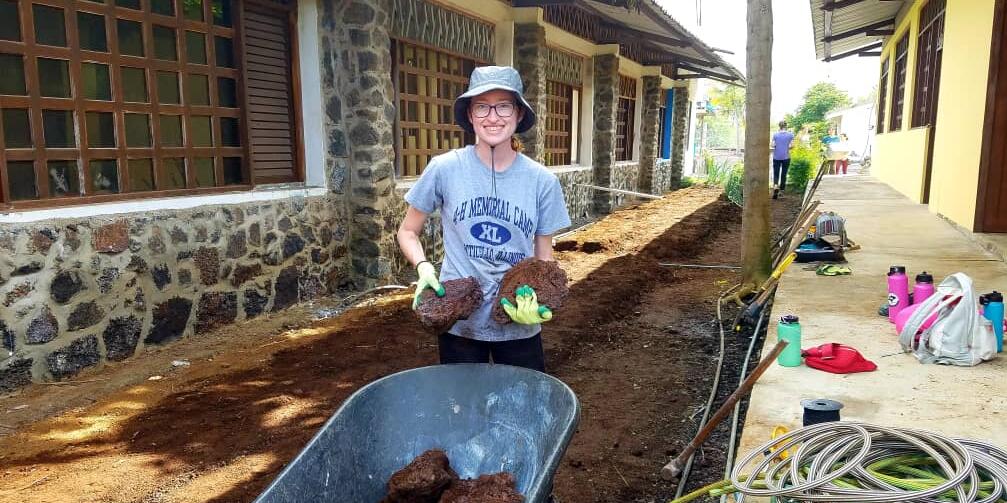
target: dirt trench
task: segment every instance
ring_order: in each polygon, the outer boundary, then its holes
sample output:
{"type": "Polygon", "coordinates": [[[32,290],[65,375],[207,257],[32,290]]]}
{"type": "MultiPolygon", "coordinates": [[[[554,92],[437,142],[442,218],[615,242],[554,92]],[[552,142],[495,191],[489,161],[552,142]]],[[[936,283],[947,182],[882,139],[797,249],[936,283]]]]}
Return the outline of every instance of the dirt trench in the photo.
{"type": "MultiPolygon", "coordinates": [[[[0,501],[73,502],[250,502],[309,439],[349,394],[370,381],[397,371],[436,363],[436,342],[412,316],[408,292],[383,296],[334,318],[313,322],[312,317],[332,309],[334,302],[304,306],[140,356],[127,364],[109,366],[74,378],[77,384],[34,387],[0,402],[0,482],[0,501]],[[182,357],[192,365],[172,368],[170,361],[182,357]]],[[[658,262],[737,263],[740,210],[721,198],[716,190],[698,187],[679,191],[659,200],[620,211],[559,241],[557,256],[573,284],[566,305],[544,329],[548,370],[571,386],[581,401],[583,417],[555,480],[555,492],[563,502],[665,501],[675,489],[658,477],[660,467],[686,443],[696,429],[697,409],[705,400],[716,359],[715,298],[738,279],[731,271],[664,268],[658,262]]],[[[697,478],[716,463],[713,446],[699,459],[697,478]]],[[[774,207],[774,220],[782,222],[797,202],[785,200],[774,207]]]]}

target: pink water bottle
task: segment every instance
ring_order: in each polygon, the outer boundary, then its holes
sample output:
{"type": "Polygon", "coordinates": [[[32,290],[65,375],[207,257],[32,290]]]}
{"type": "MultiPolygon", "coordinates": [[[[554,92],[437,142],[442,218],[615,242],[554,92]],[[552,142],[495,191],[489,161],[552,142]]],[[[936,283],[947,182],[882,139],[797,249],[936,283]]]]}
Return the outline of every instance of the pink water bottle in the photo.
{"type": "Polygon", "coordinates": [[[915,277],[915,282],[913,292],[913,304],[917,304],[921,303],[935,293],[933,276],[924,271],[915,277]]]}
{"type": "Polygon", "coordinates": [[[908,279],[905,266],[891,266],[888,275],[888,314],[890,322],[894,323],[896,317],[900,311],[909,305],[908,284],[908,279]]]}

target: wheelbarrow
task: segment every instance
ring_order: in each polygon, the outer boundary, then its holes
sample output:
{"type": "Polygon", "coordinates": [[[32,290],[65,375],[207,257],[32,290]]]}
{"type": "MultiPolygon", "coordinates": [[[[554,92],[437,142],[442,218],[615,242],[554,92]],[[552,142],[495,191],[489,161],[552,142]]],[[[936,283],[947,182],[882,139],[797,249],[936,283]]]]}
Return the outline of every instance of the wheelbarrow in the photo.
{"type": "Polygon", "coordinates": [[[439,449],[446,451],[452,467],[463,479],[506,470],[515,476],[517,489],[528,503],[543,503],[549,500],[553,477],[578,422],[580,405],[571,389],[558,379],[537,371],[505,365],[477,364],[436,365],[404,371],[372,382],[351,395],[308,444],[257,499],[255,503],[308,502],[377,503],[386,495],[388,478],[426,450],[439,449]]]}

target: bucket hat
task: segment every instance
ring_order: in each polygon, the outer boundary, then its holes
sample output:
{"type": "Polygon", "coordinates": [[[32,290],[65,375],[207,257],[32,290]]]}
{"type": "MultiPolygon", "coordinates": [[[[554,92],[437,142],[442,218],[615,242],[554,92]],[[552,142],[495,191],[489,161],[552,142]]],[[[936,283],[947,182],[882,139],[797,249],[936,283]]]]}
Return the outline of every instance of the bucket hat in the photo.
{"type": "Polygon", "coordinates": [[[455,123],[471,134],[475,131],[468,115],[469,105],[473,97],[495,90],[502,90],[509,91],[514,94],[518,103],[524,111],[523,116],[516,128],[516,133],[523,133],[535,125],[536,116],[532,108],[523,96],[523,85],[519,74],[513,67],[505,66],[484,66],[475,68],[471,75],[468,90],[456,99],[454,105],[455,123]]]}

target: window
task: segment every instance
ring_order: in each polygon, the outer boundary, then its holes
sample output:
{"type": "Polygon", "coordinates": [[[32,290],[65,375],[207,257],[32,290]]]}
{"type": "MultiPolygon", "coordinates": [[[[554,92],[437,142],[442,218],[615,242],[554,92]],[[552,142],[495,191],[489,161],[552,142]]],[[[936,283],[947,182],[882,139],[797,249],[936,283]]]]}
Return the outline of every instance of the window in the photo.
{"type": "Polygon", "coordinates": [[[453,108],[454,99],[467,89],[469,77],[478,62],[457,55],[407,42],[394,40],[392,44],[393,56],[393,79],[396,90],[398,108],[396,156],[399,176],[419,176],[431,158],[439,154],[475,142],[474,135],[467,133],[454,123],[453,108]]]}
{"type": "Polygon", "coordinates": [[[7,206],[36,207],[137,197],[139,193],[169,191],[180,194],[274,181],[296,180],[291,82],[289,12],[283,7],[270,7],[233,0],[108,0],[102,1],[0,0],[0,70],[6,78],[0,80],[0,203],[7,206]],[[239,31],[235,7],[241,6],[246,25],[239,31]],[[244,61],[249,78],[243,82],[240,61],[244,61]]]}
{"type": "Polygon", "coordinates": [[[574,159],[573,146],[573,139],[577,129],[575,122],[575,97],[580,91],[570,85],[555,81],[547,81],[546,85],[547,95],[547,111],[545,119],[545,165],[550,166],[571,165],[574,159]]]}
{"type": "Polygon", "coordinates": [[[907,69],[908,45],[908,30],[896,45],[893,89],[893,94],[891,102],[891,110],[889,114],[889,124],[888,131],[895,132],[901,130],[905,97],[905,85],[907,69]]]}
{"type": "Polygon", "coordinates": [[[885,129],[884,124],[886,101],[887,97],[889,70],[889,59],[885,58],[882,64],[879,85],[878,97],[876,129],[878,134],[883,133],[885,129]]]}
{"type": "Polygon", "coordinates": [[[945,0],[932,0],[921,9],[920,16],[920,33],[918,39],[917,62],[913,108],[912,127],[933,125],[936,118],[936,110],[939,91],[943,44],[944,13],[946,4],[945,0]]]}
{"type": "Polygon", "coordinates": [[[615,161],[624,161],[631,160],[633,155],[634,132],[637,85],[636,79],[631,78],[620,75],[619,84],[619,96],[616,114],[616,138],[615,161]]]}

